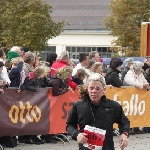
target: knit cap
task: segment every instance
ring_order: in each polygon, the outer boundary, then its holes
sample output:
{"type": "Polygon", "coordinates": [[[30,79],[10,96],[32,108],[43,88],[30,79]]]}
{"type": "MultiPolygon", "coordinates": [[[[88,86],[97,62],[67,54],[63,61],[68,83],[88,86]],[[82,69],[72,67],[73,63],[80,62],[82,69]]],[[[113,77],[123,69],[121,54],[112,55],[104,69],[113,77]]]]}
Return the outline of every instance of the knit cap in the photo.
{"type": "Polygon", "coordinates": [[[10,62],[12,58],[20,57],[20,56],[17,52],[13,51],[9,51],[7,55],[8,62],[10,62]]]}

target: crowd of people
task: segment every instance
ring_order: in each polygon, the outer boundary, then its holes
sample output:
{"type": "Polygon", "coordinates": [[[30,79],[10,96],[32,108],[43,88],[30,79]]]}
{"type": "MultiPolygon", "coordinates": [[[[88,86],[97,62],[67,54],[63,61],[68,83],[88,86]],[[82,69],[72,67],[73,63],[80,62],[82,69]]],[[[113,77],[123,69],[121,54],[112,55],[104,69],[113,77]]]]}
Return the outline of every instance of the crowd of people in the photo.
{"type": "MultiPolygon", "coordinates": [[[[69,51],[62,51],[59,57],[56,53],[49,53],[45,61],[40,61],[40,57],[34,53],[30,51],[27,47],[22,47],[14,46],[8,51],[7,56],[2,48],[0,48],[0,93],[4,94],[3,88],[17,87],[16,94],[18,94],[24,90],[29,90],[35,92],[39,90],[39,88],[52,87],[52,92],[53,96],[57,96],[61,95],[65,93],[69,90],[74,90],[77,88],[82,88],[82,84],[83,85],[88,82],[93,74],[97,74],[101,75],[106,84],[112,87],[117,87],[119,88],[124,85],[127,86],[134,86],[141,89],[145,88],[145,89],[149,90],[150,78],[150,58],[145,58],[145,62],[135,61],[131,58],[127,58],[124,63],[126,66],[122,67],[123,63],[120,58],[112,58],[108,67],[103,63],[103,59],[99,55],[98,51],[93,51],[88,54],[86,53],[79,53],[79,63],[77,64],[74,60],[69,58],[69,51]]],[[[40,139],[34,135],[27,135],[18,137],[19,142],[41,144],[45,142],[54,143],[58,142],[50,135],[42,135],[40,139]]],[[[136,133],[144,131],[136,128],[136,130],[131,129],[130,134],[136,133]]]]}

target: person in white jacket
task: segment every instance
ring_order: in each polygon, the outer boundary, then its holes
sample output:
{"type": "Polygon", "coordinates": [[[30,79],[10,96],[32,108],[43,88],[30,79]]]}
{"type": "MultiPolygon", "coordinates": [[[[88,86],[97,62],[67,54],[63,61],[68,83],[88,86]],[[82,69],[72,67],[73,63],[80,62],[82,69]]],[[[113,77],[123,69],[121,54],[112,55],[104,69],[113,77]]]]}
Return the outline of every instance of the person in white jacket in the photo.
{"type": "Polygon", "coordinates": [[[124,78],[124,81],[123,82],[125,86],[134,86],[141,89],[145,88],[146,90],[149,86],[149,84],[145,78],[142,72],[142,66],[144,66],[144,63],[143,63],[139,61],[134,61],[133,65],[131,66],[129,71],[127,73],[124,78]]]}
{"type": "MultiPolygon", "coordinates": [[[[11,82],[8,75],[7,70],[5,66],[3,66],[3,69],[1,73],[0,74],[0,80],[3,80],[5,85],[8,86],[9,86],[11,82]]],[[[0,50],[0,61],[4,63],[4,60],[6,56],[4,51],[1,47],[0,50]]]]}

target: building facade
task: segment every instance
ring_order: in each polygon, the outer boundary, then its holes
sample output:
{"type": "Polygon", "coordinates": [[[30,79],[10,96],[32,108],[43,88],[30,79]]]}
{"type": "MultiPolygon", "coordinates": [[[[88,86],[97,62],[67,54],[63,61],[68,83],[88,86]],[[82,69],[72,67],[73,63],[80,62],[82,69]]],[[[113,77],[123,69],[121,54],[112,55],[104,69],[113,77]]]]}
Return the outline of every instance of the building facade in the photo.
{"type": "Polygon", "coordinates": [[[111,36],[109,31],[107,31],[103,23],[103,22],[106,17],[110,12],[109,6],[110,2],[110,0],[60,0],[47,0],[47,3],[53,6],[53,11],[51,15],[53,20],[56,22],[61,21],[65,21],[68,23],[67,24],[64,28],[64,30],[60,35],[55,38],[49,40],[48,43],[49,47],[48,47],[47,51],[51,51],[55,52],[59,55],[61,51],[65,50],[69,51],[70,55],[70,57],[76,59],[78,58],[78,54],[81,52],[90,53],[88,52],[97,50],[102,58],[107,58],[112,56],[112,52],[108,49],[113,46],[111,43],[115,38],[111,36]]]}

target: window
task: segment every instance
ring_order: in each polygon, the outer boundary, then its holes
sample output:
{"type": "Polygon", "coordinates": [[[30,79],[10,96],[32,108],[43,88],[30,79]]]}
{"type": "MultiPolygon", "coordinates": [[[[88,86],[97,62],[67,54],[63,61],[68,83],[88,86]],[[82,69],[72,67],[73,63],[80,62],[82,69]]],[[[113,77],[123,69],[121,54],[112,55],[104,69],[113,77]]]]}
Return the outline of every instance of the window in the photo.
{"type": "Polygon", "coordinates": [[[101,47],[102,52],[107,52],[107,47],[103,47],[102,49],[101,47]]]}
{"type": "Polygon", "coordinates": [[[82,52],[83,54],[83,52],[86,53],[90,53],[92,51],[97,51],[99,53],[100,57],[105,58],[110,58],[112,56],[113,52],[109,50],[109,47],[66,47],[66,49],[69,53],[70,54],[70,58],[78,59],[78,54],[82,52]]]}
{"type": "Polygon", "coordinates": [[[50,53],[56,53],[56,46],[47,46],[44,51],[41,51],[40,55],[41,59],[39,60],[44,61],[45,61],[47,57],[47,54],[50,53]]]}
{"type": "Polygon", "coordinates": [[[72,50],[69,52],[76,52],[76,47],[72,47],[72,50]]]}
{"type": "Polygon", "coordinates": [[[96,47],[92,47],[92,51],[96,51],[96,47]]]}
{"type": "Polygon", "coordinates": [[[97,51],[100,52],[101,52],[101,47],[97,47],[97,51]]]}
{"type": "Polygon", "coordinates": [[[70,52],[71,50],[70,51],[71,48],[70,47],[66,47],[66,51],[70,52]]]}
{"type": "Polygon", "coordinates": [[[87,52],[91,52],[91,47],[87,47],[87,52]]]}

